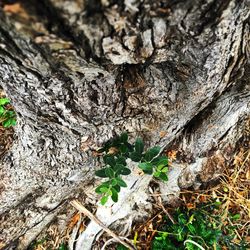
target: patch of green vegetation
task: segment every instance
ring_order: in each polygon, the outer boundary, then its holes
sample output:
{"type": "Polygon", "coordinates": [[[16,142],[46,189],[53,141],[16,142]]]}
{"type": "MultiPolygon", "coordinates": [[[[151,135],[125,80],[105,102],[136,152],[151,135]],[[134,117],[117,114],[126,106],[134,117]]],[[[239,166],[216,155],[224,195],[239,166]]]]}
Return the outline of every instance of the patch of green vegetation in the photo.
{"type": "Polygon", "coordinates": [[[16,124],[16,115],[14,111],[6,109],[6,104],[7,106],[10,102],[11,101],[7,98],[0,98],[0,125],[1,125],[6,128],[17,125],[16,124]]]}
{"type": "Polygon", "coordinates": [[[60,244],[60,245],[58,250],[67,250],[68,248],[66,244],[64,243],[60,244]]]}
{"type": "Polygon", "coordinates": [[[163,181],[167,181],[168,179],[167,175],[168,169],[168,157],[161,155],[161,149],[158,145],[147,150],[144,149],[144,144],[141,138],[137,138],[134,144],[128,143],[128,137],[127,133],[123,133],[118,137],[114,139],[107,142],[104,147],[99,150],[99,153],[103,153],[103,159],[106,166],[95,172],[95,175],[99,177],[108,179],[96,188],[95,192],[102,195],[101,204],[104,205],[108,200],[110,196],[114,202],[118,202],[118,194],[122,188],[128,187],[126,183],[122,178],[122,176],[131,174],[131,170],[127,166],[126,159],[130,159],[135,162],[138,162],[138,167],[146,174],[153,174],[153,176],[163,181]]]}
{"type": "Polygon", "coordinates": [[[49,239],[46,237],[40,240],[36,240],[30,244],[30,247],[29,245],[28,250],[35,250],[39,248],[40,249],[39,247],[43,246],[44,249],[51,250],[68,250],[68,248],[66,244],[65,243],[61,243],[59,247],[60,248],[54,249],[54,248],[50,246],[46,246],[49,245],[49,239]]]}
{"type": "MultiPolygon", "coordinates": [[[[235,227],[222,222],[222,215],[218,213],[217,215],[215,212],[219,207],[219,203],[200,204],[197,208],[189,210],[186,208],[179,208],[174,212],[173,217],[176,223],[174,225],[170,219],[166,218],[163,225],[159,229],[158,233],[152,243],[152,250],[174,250],[179,249],[196,250],[213,249],[220,250],[224,249],[237,250],[245,250],[249,249],[250,245],[243,241],[236,244],[233,240],[236,238],[235,227]]],[[[231,216],[231,220],[239,219],[239,214],[231,216]]]]}
{"type": "Polygon", "coordinates": [[[33,241],[30,245],[29,244],[28,250],[34,250],[40,245],[42,245],[46,243],[48,239],[45,237],[45,238],[38,240],[33,241]]]}
{"type": "Polygon", "coordinates": [[[116,248],[116,250],[127,250],[129,249],[121,244],[118,244],[116,248]]]}

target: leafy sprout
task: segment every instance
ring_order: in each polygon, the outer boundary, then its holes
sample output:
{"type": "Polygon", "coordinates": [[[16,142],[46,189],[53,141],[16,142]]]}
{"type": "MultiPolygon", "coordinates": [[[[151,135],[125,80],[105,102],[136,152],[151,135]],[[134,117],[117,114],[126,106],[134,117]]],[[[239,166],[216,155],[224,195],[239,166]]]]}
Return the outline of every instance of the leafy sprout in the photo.
{"type": "MultiPolygon", "coordinates": [[[[214,214],[214,210],[218,210],[219,206],[215,201],[214,203],[202,204],[198,207],[190,210],[186,208],[182,207],[179,208],[174,212],[173,217],[176,222],[174,225],[170,219],[166,218],[164,224],[159,229],[156,236],[153,241],[151,250],[161,250],[188,249],[186,250],[212,249],[223,250],[221,249],[240,250],[247,250],[249,246],[243,241],[238,244],[234,243],[235,234],[234,227],[228,224],[224,224],[221,219],[221,214],[214,214]]],[[[232,216],[232,218],[239,218],[238,214],[232,216]]]]}
{"type": "Polygon", "coordinates": [[[14,111],[10,110],[9,111],[6,107],[10,102],[11,101],[7,98],[0,98],[0,124],[2,124],[2,126],[6,128],[17,125],[16,124],[16,115],[14,111]]]}
{"type": "Polygon", "coordinates": [[[126,188],[127,186],[126,182],[121,177],[131,174],[131,170],[127,166],[126,159],[130,159],[133,161],[138,163],[138,167],[146,174],[153,174],[154,177],[164,181],[168,180],[167,174],[168,170],[168,158],[165,156],[161,156],[161,148],[158,146],[153,147],[145,151],[144,143],[141,138],[136,138],[134,145],[128,142],[128,133],[123,133],[118,137],[114,138],[114,139],[107,142],[104,147],[99,150],[99,152],[104,154],[103,158],[105,166],[99,170],[95,171],[95,175],[101,178],[107,179],[99,185],[95,190],[97,193],[102,195],[101,202],[102,205],[106,204],[110,196],[114,202],[118,202],[118,195],[122,188],[126,188]]]}

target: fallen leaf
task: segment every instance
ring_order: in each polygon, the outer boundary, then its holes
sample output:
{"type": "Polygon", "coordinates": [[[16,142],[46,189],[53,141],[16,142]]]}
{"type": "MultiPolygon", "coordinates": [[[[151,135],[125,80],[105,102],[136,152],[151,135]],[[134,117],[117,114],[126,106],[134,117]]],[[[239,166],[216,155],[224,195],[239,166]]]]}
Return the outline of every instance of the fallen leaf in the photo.
{"type": "Polygon", "coordinates": [[[115,154],[119,151],[117,148],[113,147],[109,148],[108,154],[112,154],[110,155],[115,154]]]}
{"type": "Polygon", "coordinates": [[[185,204],[186,206],[189,210],[192,209],[196,208],[196,204],[194,203],[187,203],[185,204]]]}
{"type": "Polygon", "coordinates": [[[159,133],[161,138],[165,137],[167,134],[167,132],[165,131],[160,131],[160,133],[159,133]]]}
{"type": "Polygon", "coordinates": [[[176,160],[177,152],[178,151],[172,150],[167,152],[167,157],[168,155],[169,160],[173,160],[171,161],[176,160]]]}
{"type": "Polygon", "coordinates": [[[3,11],[4,9],[4,12],[8,12],[16,14],[22,11],[22,9],[20,3],[14,3],[16,4],[4,5],[3,11]]]}
{"type": "Polygon", "coordinates": [[[69,224],[70,229],[71,228],[75,226],[79,220],[80,218],[80,213],[76,213],[72,218],[69,224]]]}
{"type": "Polygon", "coordinates": [[[208,201],[207,200],[206,196],[202,195],[199,197],[200,202],[204,203],[204,202],[208,201]]]}

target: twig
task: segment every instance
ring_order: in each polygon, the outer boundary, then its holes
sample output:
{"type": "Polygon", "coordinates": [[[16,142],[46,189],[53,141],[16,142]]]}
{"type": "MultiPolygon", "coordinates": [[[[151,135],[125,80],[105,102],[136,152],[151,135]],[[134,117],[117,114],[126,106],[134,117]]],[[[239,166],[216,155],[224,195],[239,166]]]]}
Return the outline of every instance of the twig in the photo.
{"type": "Polygon", "coordinates": [[[204,250],[205,250],[203,247],[196,242],[192,240],[189,239],[184,242],[184,246],[187,244],[185,243],[190,243],[197,246],[199,249],[204,250]]]}
{"type": "MultiPolygon", "coordinates": [[[[101,250],[105,250],[108,245],[114,242],[117,242],[116,239],[112,238],[107,241],[105,243],[101,249],[101,250]]],[[[129,240],[125,237],[121,237],[120,238],[125,239],[129,240]]]]}
{"type": "Polygon", "coordinates": [[[173,224],[176,224],[175,220],[173,218],[168,211],[167,211],[162,203],[162,199],[159,195],[158,199],[160,203],[160,205],[165,214],[167,215],[170,220],[173,224]]]}
{"type": "Polygon", "coordinates": [[[113,232],[107,227],[97,218],[88,210],[78,201],[76,200],[74,200],[70,202],[71,205],[84,214],[92,220],[96,222],[99,226],[103,228],[103,230],[107,232],[110,235],[117,241],[128,248],[129,249],[135,250],[137,249],[133,246],[127,243],[123,240],[117,235],[113,232]]]}

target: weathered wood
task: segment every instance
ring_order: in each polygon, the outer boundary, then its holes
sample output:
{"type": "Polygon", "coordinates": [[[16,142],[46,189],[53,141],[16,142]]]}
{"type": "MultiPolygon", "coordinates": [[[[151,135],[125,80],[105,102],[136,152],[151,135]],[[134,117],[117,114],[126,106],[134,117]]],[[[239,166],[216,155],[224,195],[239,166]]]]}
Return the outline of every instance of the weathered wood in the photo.
{"type": "Polygon", "coordinates": [[[25,0],[23,6],[43,27],[40,33],[29,27],[30,20],[17,21],[22,25],[17,26],[12,16],[8,18],[0,11],[0,84],[12,100],[18,115],[14,146],[1,163],[2,186],[0,199],[1,203],[1,238],[8,249],[24,249],[54,217],[63,206],[66,199],[78,194],[83,186],[87,189],[94,180],[93,172],[99,165],[99,160],[93,157],[92,151],[114,136],[126,130],[133,136],[142,135],[149,146],[157,144],[167,148],[177,148],[182,154],[182,162],[179,162],[179,171],[175,172],[172,189],[176,191],[180,187],[196,186],[213,178],[218,169],[214,163],[212,172],[209,166],[213,159],[220,159],[221,165],[225,164],[225,155],[231,156],[236,142],[244,132],[245,122],[249,116],[250,87],[249,82],[249,7],[246,1],[229,0],[166,1],[108,1],[72,1],[56,0],[32,1],[25,0]]]}

